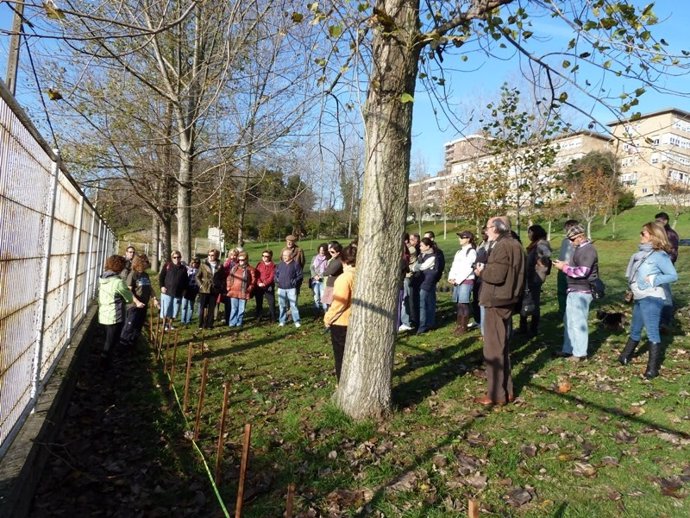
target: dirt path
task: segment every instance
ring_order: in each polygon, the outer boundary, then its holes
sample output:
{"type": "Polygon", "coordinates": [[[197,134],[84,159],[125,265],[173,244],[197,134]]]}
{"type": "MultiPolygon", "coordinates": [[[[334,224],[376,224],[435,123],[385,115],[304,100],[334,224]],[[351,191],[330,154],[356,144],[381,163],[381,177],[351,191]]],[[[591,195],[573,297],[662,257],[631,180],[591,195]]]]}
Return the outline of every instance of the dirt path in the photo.
{"type": "Polygon", "coordinates": [[[206,479],[199,475],[190,445],[184,442],[182,429],[177,425],[171,425],[169,420],[180,420],[176,413],[168,411],[168,402],[156,385],[161,382],[157,368],[143,346],[133,351],[116,355],[110,369],[104,369],[99,362],[98,348],[102,342],[102,335],[97,333],[84,365],[62,429],[55,443],[47,446],[51,453],[33,501],[30,517],[86,516],[131,517],[221,516],[206,479]],[[180,430],[173,442],[159,431],[166,425],[180,430]]]}

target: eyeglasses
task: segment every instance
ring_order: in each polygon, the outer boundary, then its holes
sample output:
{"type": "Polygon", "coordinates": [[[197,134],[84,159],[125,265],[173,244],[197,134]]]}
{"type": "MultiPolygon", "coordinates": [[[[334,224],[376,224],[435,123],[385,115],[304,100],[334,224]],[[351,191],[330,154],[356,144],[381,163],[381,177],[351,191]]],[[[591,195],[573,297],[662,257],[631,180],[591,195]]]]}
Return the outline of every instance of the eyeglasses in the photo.
{"type": "Polygon", "coordinates": [[[333,250],[329,250],[330,253],[337,253],[337,251],[333,250]]]}

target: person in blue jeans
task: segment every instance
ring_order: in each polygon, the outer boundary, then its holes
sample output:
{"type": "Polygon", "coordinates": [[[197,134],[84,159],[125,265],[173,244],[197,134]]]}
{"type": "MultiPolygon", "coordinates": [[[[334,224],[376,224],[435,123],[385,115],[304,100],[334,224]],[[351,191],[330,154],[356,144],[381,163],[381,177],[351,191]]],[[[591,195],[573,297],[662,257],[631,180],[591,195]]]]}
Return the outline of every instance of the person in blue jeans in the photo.
{"type": "Polygon", "coordinates": [[[645,328],[649,342],[649,355],[644,377],[650,379],[658,376],[662,357],[660,331],[660,325],[667,295],[666,286],[676,281],[678,277],[670,255],[672,248],[663,225],[656,222],[648,222],[641,228],[639,251],[632,255],[626,271],[626,276],[634,299],[633,314],[629,339],[618,360],[621,365],[627,365],[631,361],[636,348],[640,342],[642,329],[645,328]]]}
{"type": "Polygon", "coordinates": [[[418,335],[427,332],[435,327],[436,301],[436,285],[438,281],[437,270],[437,257],[430,238],[425,237],[421,239],[419,247],[420,251],[416,264],[414,268],[415,274],[413,278],[414,284],[419,290],[419,325],[417,331],[418,335]]]}
{"type": "Polygon", "coordinates": [[[300,316],[297,304],[297,286],[301,283],[303,274],[301,265],[294,259],[291,250],[286,248],[282,250],[281,255],[282,261],[277,265],[275,275],[275,284],[278,289],[279,307],[279,326],[285,326],[287,319],[287,312],[289,307],[295,327],[301,327],[300,316]]]}
{"type": "Polygon", "coordinates": [[[553,265],[566,275],[568,283],[566,305],[564,320],[564,340],[562,350],[557,356],[567,357],[571,361],[581,361],[586,360],[588,352],[588,317],[589,309],[592,298],[590,282],[599,277],[598,260],[597,252],[592,243],[586,236],[584,228],[580,225],[574,225],[568,231],[566,237],[572,242],[574,249],[571,262],[559,261],[553,261],[553,265]]]}

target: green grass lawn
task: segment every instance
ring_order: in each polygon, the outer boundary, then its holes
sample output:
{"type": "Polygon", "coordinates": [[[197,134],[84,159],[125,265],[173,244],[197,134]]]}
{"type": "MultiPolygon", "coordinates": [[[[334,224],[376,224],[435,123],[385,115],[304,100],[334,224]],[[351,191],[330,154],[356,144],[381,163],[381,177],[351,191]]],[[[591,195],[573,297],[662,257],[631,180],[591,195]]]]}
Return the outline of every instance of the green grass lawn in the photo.
{"type": "MultiPolygon", "coordinates": [[[[673,287],[680,306],[675,333],[665,338],[668,348],[660,377],[650,382],[641,377],[647,357],[643,355],[624,368],[615,361],[627,332],[607,330],[595,320],[596,308],[630,311],[619,302],[625,287],[623,274],[630,254],[636,250],[640,226],[657,212],[657,207],[640,207],[617,218],[616,239],[611,239],[611,226],[594,226],[593,233],[608,291],[604,301],[594,304],[590,322],[590,361],[574,366],[551,356],[561,346],[562,326],[556,315],[555,275],[551,275],[545,288],[541,336],[531,340],[516,338],[512,343],[513,374],[518,400],[512,405],[486,410],[471,401],[485,390],[480,342],[477,330],[459,339],[452,335],[454,311],[447,292],[439,294],[440,328],[420,337],[402,334],[397,342],[393,378],[395,410],[386,421],[351,422],[329,402],[336,385],[329,337],[311,310],[310,291],[304,287],[300,301],[304,325],[299,329],[254,322],[251,301],[244,327],[240,332],[219,326],[205,337],[205,349],[192,335],[193,328],[181,331],[175,378],[176,391],[182,394],[187,342],[195,343],[192,385],[197,390],[202,359],[209,358],[210,364],[199,445],[212,467],[214,460],[224,382],[231,386],[223,480],[219,489],[229,508],[234,508],[242,430],[246,422],[254,426],[244,514],[249,517],[281,517],[289,482],[296,485],[295,516],[349,516],[438,517],[466,515],[468,498],[479,501],[482,516],[567,517],[690,517],[690,356],[688,296],[690,248],[682,248],[677,266],[681,278],[673,287]],[[566,382],[572,387],[564,394],[555,387],[566,382]]],[[[449,226],[449,239],[441,242],[450,263],[457,241],[449,226]]],[[[681,237],[690,235],[690,221],[683,221],[677,228],[681,237]]],[[[193,419],[198,396],[193,392],[188,419],[193,419]]],[[[248,246],[254,264],[261,246],[248,246]]],[[[181,437],[171,438],[180,447],[193,447],[181,437]]],[[[551,241],[557,249],[562,235],[554,234],[551,241]]],[[[170,427],[169,434],[180,435],[179,427],[170,427]]],[[[308,262],[314,254],[304,244],[308,262]]]]}

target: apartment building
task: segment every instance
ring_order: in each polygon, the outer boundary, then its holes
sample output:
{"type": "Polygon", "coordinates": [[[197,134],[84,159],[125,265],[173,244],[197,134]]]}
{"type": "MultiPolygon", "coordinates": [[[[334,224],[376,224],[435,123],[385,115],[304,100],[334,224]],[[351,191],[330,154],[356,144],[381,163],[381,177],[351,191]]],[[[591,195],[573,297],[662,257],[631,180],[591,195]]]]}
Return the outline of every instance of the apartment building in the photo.
{"type": "Polygon", "coordinates": [[[663,194],[664,187],[671,181],[690,185],[690,113],[674,108],[670,108],[643,115],[635,120],[626,120],[609,124],[613,137],[612,146],[619,157],[621,166],[620,181],[633,190],[636,199],[654,195],[663,194]]]}
{"type": "MultiPolygon", "coordinates": [[[[616,121],[609,124],[611,136],[589,131],[578,131],[553,140],[558,149],[553,168],[562,169],[570,163],[593,151],[611,151],[619,157],[621,167],[620,181],[631,189],[637,199],[663,194],[664,187],[670,182],[690,183],[690,113],[672,108],[646,114],[635,120],[616,121]]],[[[425,177],[410,183],[409,190],[410,206],[417,212],[421,212],[422,207],[439,207],[443,204],[445,192],[455,183],[475,174],[474,172],[492,161],[493,157],[488,150],[488,139],[482,135],[472,135],[446,143],[444,147],[444,169],[436,175],[425,177]]]]}
{"type": "MultiPolygon", "coordinates": [[[[489,150],[487,137],[480,135],[472,135],[467,137],[450,142],[445,145],[445,160],[444,169],[435,176],[427,176],[409,184],[409,203],[414,212],[423,212],[422,208],[432,209],[443,205],[445,194],[453,184],[472,178],[476,171],[485,167],[495,159],[489,150]]],[[[601,151],[609,149],[609,138],[603,135],[588,131],[580,131],[563,136],[554,140],[557,151],[553,168],[561,169],[574,160],[582,157],[592,151],[601,151]]]]}

